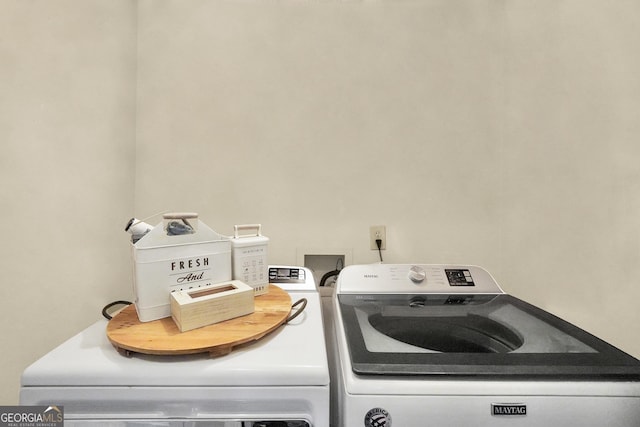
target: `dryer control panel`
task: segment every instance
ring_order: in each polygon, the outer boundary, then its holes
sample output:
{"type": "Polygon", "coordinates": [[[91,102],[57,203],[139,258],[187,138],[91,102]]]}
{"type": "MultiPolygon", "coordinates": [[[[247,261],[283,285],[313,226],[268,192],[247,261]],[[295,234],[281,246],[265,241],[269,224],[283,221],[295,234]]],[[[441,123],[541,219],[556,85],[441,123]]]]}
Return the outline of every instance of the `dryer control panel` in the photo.
{"type": "Polygon", "coordinates": [[[294,291],[317,291],[316,284],[313,275],[310,270],[304,267],[288,266],[270,265],[268,270],[269,278],[269,282],[276,285],[289,292],[294,291]]]}
{"type": "Polygon", "coordinates": [[[504,292],[489,273],[483,268],[476,266],[446,265],[431,264],[373,264],[369,265],[354,265],[344,268],[338,276],[336,293],[385,293],[392,294],[411,293],[476,294],[500,294],[504,292]]]}

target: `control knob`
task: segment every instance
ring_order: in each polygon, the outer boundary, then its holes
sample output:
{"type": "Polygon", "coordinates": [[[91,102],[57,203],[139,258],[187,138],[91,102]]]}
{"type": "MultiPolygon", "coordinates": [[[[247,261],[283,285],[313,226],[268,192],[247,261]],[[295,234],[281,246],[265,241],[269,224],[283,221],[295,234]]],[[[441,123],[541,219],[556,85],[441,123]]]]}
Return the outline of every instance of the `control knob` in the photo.
{"type": "Polygon", "coordinates": [[[415,283],[422,283],[426,278],[426,273],[424,269],[418,266],[412,266],[409,271],[408,275],[411,281],[415,283]]]}

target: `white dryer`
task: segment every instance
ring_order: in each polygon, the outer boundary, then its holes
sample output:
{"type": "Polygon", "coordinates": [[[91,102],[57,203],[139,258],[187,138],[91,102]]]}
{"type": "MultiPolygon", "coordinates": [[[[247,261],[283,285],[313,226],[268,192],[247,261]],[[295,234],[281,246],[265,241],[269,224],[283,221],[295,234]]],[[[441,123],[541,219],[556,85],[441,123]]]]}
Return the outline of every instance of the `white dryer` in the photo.
{"type": "Polygon", "coordinates": [[[340,273],[331,305],[324,305],[334,313],[326,313],[327,326],[334,404],[332,411],[333,425],[341,427],[496,426],[525,427],[539,426],[622,427],[640,426],[640,361],[586,332],[540,309],[503,292],[488,272],[481,268],[472,266],[424,265],[375,265],[346,266],[340,273]]]}
{"type": "Polygon", "coordinates": [[[291,321],[255,343],[236,349],[226,356],[210,359],[208,355],[160,356],[136,354],[131,357],[122,356],[111,344],[106,335],[107,320],[101,320],[59,346],[27,368],[22,375],[20,405],[56,405],[64,407],[65,425],[131,426],[136,425],[233,427],[329,427],[329,378],[320,302],[312,273],[307,269],[299,267],[274,266],[269,269],[270,281],[290,293],[293,302],[306,297],[307,303],[305,310],[291,321]]]}

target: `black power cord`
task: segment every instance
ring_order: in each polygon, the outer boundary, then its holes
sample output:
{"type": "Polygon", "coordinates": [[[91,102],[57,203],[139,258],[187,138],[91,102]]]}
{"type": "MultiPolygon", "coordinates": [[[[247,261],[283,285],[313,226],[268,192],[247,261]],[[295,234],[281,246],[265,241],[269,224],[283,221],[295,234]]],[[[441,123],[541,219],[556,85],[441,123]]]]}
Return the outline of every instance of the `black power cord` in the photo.
{"type": "Polygon", "coordinates": [[[321,279],[319,286],[323,287],[328,279],[334,276],[338,276],[340,272],[340,270],[335,270],[325,273],[321,279]]]}
{"type": "Polygon", "coordinates": [[[319,286],[323,287],[326,285],[326,281],[330,278],[336,276],[338,276],[340,272],[343,267],[343,262],[341,258],[339,258],[336,263],[336,269],[328,272],[323,275],[320,281],[319,286]]]}
{"type": "Polygon", "coordinates": [[[383,259],[381,251],[382,241],[381,239],[376,239],[375,241],[379,252],[380,262],[383,262],[383,259]]]}

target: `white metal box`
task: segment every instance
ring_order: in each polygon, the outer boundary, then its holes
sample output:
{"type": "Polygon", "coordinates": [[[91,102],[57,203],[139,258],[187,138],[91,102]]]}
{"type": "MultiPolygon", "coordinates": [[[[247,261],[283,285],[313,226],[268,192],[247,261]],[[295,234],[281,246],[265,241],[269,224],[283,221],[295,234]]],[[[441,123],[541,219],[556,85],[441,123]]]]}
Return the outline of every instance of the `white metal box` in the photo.
{"type": "Polygon", "coordinates": [[[250,224],[248,225],[235,225],[234,236],[231,240],[232,248],[233,272],[233,278],[241,281],[252,287],[255,295],[260,295],[268,292],[268,286],[269,280],[267,256],[267,247],[269,239],[261,234],[261,224],[250,224]],[[239,231],[254,230],[253,233],[241,235],[239,231]]]}
{"type": "Polygon", "coordinates": [[[190,234],[174,235],[167,235],[168,214],[165,219],[132,246],[134,273],[135,306],[140,322],[146,322],[171,316],[170,301],[170,293],[175,290],[195,288],[231,279],[231,244],[229,240],[214,231],[192,215],[189,220],[194,232],[190,234]]]}

